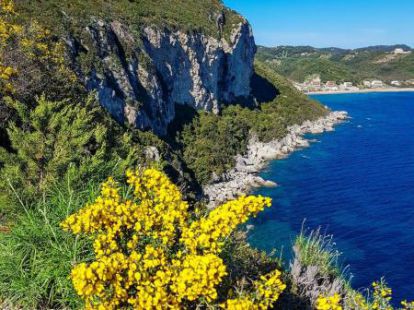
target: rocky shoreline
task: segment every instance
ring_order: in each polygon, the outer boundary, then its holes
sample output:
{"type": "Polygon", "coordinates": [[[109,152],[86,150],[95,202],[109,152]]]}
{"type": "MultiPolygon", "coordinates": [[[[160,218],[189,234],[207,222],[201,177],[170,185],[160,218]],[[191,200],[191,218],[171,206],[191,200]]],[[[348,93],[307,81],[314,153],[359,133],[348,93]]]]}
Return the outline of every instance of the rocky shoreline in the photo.
{"type": "Polygon", "coordinates": [[[234,168],[225,174],[218,178],[212,183],[204,187],[204,194],[208,199],[210,209],[221,203],[235,198],[241,195],[249,192],[254,188],[266,186],[271,187],[276,187],[277,183],[265,180],[257,175],[266,165],[270,161],[276,159],[281,159],[286,157],[295,150],[308,147],[311,143],[303,137],[306,133],[317,134],[329,131],[334,131],[334,126],[345,121],[349,118],[347,112],[341,111],[330,112],[327,116],[314,121],[306,121],[301,125],[295,125],[288,128],[288,133],[282,140],[274,140],[267,143],[259,142],[256,136],[250,139],[246,154],[236,156],[236,164],[234,168]]]}

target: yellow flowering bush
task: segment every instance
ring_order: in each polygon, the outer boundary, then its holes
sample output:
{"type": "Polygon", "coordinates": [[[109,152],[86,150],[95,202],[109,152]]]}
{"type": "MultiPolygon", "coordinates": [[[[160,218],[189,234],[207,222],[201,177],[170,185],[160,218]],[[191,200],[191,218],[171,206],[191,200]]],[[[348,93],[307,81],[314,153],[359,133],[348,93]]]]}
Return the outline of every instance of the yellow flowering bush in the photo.
{"type": "Polygon", "coordinates": [[[359,292],[352,290],[348,290],[345,302],[345,308],[348,309],[369,310],[370,306],[366,298],[359,292]]]}
{"type": "Polygon", "coordinates": [[[391,304],[392,294],[392,290],[387,285],[383,279],[379,280],[381,281],[373,282],[372,286],[373,288],[373,298],[372,309],[377,310],[392,310],[393,308],[391,304]]]}
{"type": "Polygon", "coordinates": [[[259,309],[258,305],[255,304],[253,300],[247,297],[242,297],[240,298],[227,300],[226,302],[222,307],[229,310],[255,310],[259,309]]]}
{"type": "Polygon", "coordinates": [[[260,309],[266,309],[270,307],[276,301],[277,301],[281,293],[285,290],[286,286],[281,280],[281,272],[277,270],[273,271],[273,272],[261,277],[260,281],[256,281],[255,284],[257,288],[257,297],[260,309]]]}
{"type": "Polygon", "coordinates": [[[317,299],[316,304],[315,306],[317,310],[342,310],[341,301],[342,300],[340,295],[338,294],[334,294],[333,296],[327,297],[321,296],[317,299]]]}
{"type": "Polygon", "coordinates": [[[254,282],[253,285],[255,289],[254,292],[243,292],[239,298],[229,299],[220,306],[225,309],[244,310],[244,309],[251,310],[263,310],[271,308],[274,303],[278,300],[281,293],[286,289],[286,285],[282,282],[281,277],[281,272],[276,270],[266,275],[260,277],[260,279],[254,282]]]}
{"type": "Polygon", "coordinates": [[[65,57],[65,51],[66,53],[64,42],[60,40],[56,41],[52,39],[52,34],[50,30],[43,27],[36,21],[32,21],[25,30],[24,36],[21,37],[19,44],[22,50],[28,58],[32,59],[50,66],[55,66],[57,71],[62,74],[66,75],[66,77],[72,81],[76,79],[76,75],[72,71],[67,68],[65,57]]]}
{"type": "Polygon", "coordinates": [[[407,310],[414,310],[414,301],[409,302],[405,300],[401,302],[402,308],[402,309],[407,310]]]}
{"type": "MultiPolygon", "coordinates": [[[[12,23],[10,20],[11,16],[15,14],[13,1],[9,0],[2,0],[0,3],[0,52],[6,47],[12,37],[17,34],[21,32],[21,27],[12,23]]],[[[14,68],[3,64],[3,60],[2,53],[0,53],[0,86],[0,90],[10,92],[14,89],[9,81],[17,72],[14,68]]]]}
{"type": "Polygon", "coordinates": [[[7,93],[16,93],[17,89],[14,86],[11,80],[15,75],[29,73],[35,69],[29,67],[36,63],[40,71],[51,70],[61,75],[67,81],[73,82],[76,81],[76,76],[70,68],[66,65],[65,52],[65,46],[64,41],[53,38],[51,31],[42,27],[35,19],[23,27],[13,22],[13,16],[17,15],[14,8],[14,2],[11,0],[0,0],[0,90],[7,93]],[[21,55],[31,61],[28,63],[22,62],[21,55]],[[19,51],[19,56],[11,52],[11,50],[19,51]],[[5,57],[6,50],[10,54],[5,57]]]}
{"type": "Polygon", "coordinates": [[[101,194],[95,201],[67,218],[61,225],[64,229],[77,234],[88,234],[93,236],[95,260],[89,263],[82,263],[74,266],[71,276],[74,287],[79,296],[84,300],[86,309],[117,309],[122,308],[145,309],[180,309],[190,304],[216,306],[220,303],[222,308],[231,309],[266,309],[274,303],[286,287],[281,280],[281,273],[276,270],[251,283],[253,288],[249,295],[240,299],[225,300],[225,296],[218,296],[217,288],[227,274],[227,269],[220,255],[225,241],[237,226],[243,223],[271,204],[271,199],[258,196],[244,196],[218,207],[203,218],[191,219],[188,203],[184,201],[178,188],[160,171],[151,168],[126,171],[127,187],[123,190],[111,177],[102,185],[101,194]]]}

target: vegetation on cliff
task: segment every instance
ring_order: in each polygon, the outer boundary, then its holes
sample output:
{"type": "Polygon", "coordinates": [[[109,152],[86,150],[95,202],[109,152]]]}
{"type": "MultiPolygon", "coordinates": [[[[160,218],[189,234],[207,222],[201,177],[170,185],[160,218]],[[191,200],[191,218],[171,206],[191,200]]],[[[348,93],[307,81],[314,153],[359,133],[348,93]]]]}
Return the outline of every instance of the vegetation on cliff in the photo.
{"type": "Polygon", "coordinates": [[[160,0],[155,3],[151,0],[123,0],[119,1],[113,0],[74,1],[66,0],[61,1],[53,0],[36,2],[23,0],[16,0],[15,5],[22,19],[30,19],[34,16],[38,17],[47,28],[52,29],[59,34],[66,34],[69,26],[74,31],[79,30],[90,22],[91,16],[107,21],[118,20],[134,28],[138,34],[142,27],[154,25],[160,28],[166,27],[172,30],[177,30],[195,32],[200,32],[217,37],[220,35],[216,24],[217,15],[223,11],[226,15],[226,23],[223,30],[225,35],[229,35],[236,25],[242,21],[242,16],[224,6],[221,0],[190,1],[178,0],[160,0]],[[70,18],[68,16],[76,16],[76,19],[70,18]]]}
{"type": "Polygon", "coordinates": [[[263,63],[257,62],[255,68],[256,74],[252,83],[253,93],[259,94],[270,101],[261,103],[258,108],[248,108],[237,105],[224,108],[220,115],[202,112],[197,113],[193,121],[185,126],[179,136],[179,140],[183,146],[183,157],[195,174],[198,180],[204,184],[210,181],[212,174],[219,176],[234,166],[234,156],[245,152],[251,135],[257,136],[261,141],[268,142],[272,140],[283,138],[287,133],[289,125],[301,124],[306,120],[315,120],[327,114],[328,110],[315,101],[300,93],[283,77],[267,69],[263,63]]]}
{"type": "MultiPolygon", "coordinates": [[[[177,308],[267,309],[273,306],[282,308],[297,305],[322,309],[345,309],[350,296],[367,304],[360,309],[385,309],[389,307],[389,290],[383,282],[375,283],[373,299],[368,300],[352,290],[335,292],[318,291],[315,299],[301,293],[300,284],[287,270],[282,270],[280,261],[250,248],[245,239],[241,224],[270,204],[269,199],[261,197],[241,197],[212,211],[207,210],[204,202],[199,196],[198,185],[209,181],[213,174],[221,174],[234,165],[234,155],[245,152],[249,138],[254,134],[265,142],[282,137],[290,125],[317,118],[328,113],[325,108],[296,91],[287,80],[267,69],[264,64],[257,62],[252,84],[252,101],[226,107],[218,115],[193,111],[185,115],[186,122],[178,124],[175,134],[162,139],[150,132],[143,132],[114,121],[98,103],[94,93],[89,94],[71,66],[64,35],[66,30],[75,31],[88,19],[94,17],[111,20],[115,17],[135,24],[138,34],[142,25],[154,25],[217,34],[213,18],[223,7],[220,1],[157,1],[156,5],[150,1],[30,1],[16,0],[16,10],[11,0],[0,1],[0,175],[0,301],[24,309],[79,309],[84,307],[102,309],[121,308],[151,309],[168,304],[177,308]]],[[[329,283],[340,276],[330,264],[330,254],[317,242],[306,242],[304,237],[297,243],[300,271],[314,264],[329,283]]],[[[234,13],[226,11],[231,24],[241,19],[234,13]]],[[[412,304],[406,303],[404,307],[412,309],[412,304]]]]}

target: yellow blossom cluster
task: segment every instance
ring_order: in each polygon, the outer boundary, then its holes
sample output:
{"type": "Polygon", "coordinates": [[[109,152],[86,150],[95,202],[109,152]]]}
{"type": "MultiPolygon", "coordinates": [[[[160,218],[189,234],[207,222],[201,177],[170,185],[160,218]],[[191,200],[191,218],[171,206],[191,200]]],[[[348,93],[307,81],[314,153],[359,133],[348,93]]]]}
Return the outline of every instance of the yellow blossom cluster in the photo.
{"type": "Polygon", "coordinates": [[[253,302],[255,301],[250,298],[246,297],[243,297],[235,299],[230,299],[226,301],[226,304],[222,305],[222,307],[228,310],[259,310],[259,306],[253,302]]]}
{"type": "Polygon", "coordinates": [[[65,61],[64,56],[65,51],[63,42],[59,41],[55,43],[51,38],[51,34],[50,30],[44,28],[36,21],[32,21],[26,30],[24,37],[22,37],[20,41],[20,45],[25,52],[28,57],[32,58],[36,58],[38,60],[50,62],[56,65],[64,65],[65,61]]]}
{"type": "Polygon", "coordinates": [[[2,0],[0,3],[0,7],[2,12],[6,14],[11,14],[15,13],[14,2],[11,0],[2,0]]]}
{"type": "Polygon", "coordinates": [[[205,255],[190,255],[185,258],[183,262],[177,261],[175,263],[178,268],[179,272],[176,277],[176,280],[174,284],[171,288],[172,291],[179,296],[180,301],[186,299],[190,301],[194,301],[200,296],[205,296],[209,302],[217,298],[217,294],[215,287],[219,284],[222,277],[226,275],[226,268],[221,259],[215,255],[211,254],[207,254],[205,255]]]}
{"type": "MultiPolygon", "coordinates": [[[[199,220],[192,220],[189,214],[188,203],[183,200],[181,193],[165,174],[155,169],[128,170],[126,174],[127,189],[121,190],[120,186],[111,178],[102,185],[101,194],[95,201],[67,218],[60,226],[76,234],[90,234],[94,239],[95,262],[77,264],[72,270],[71,277],[76,291],[84,301],[86,309],[118,309],[122,308],[145,309],[181,309],[190,303],[214,304],[219,299],[217,288],[227,274],[226,266],[219,255],[225,240],[239,224],[246,222],[248,218],[270,205],[270,200],[262,197],[243,197],[223,205],[199,220]]],[[[285,286],[280,280],[281,272],[275,271],[253,283],[257,290],[251,309],[264,309],[278,299],[285,286]]],[[[238,300],[229,300],[224,308],[231,309],[243,309],[238,300]]]]}
{"type": "Polygon", "coordinates": [[[346,297],[345,304],[346,304],[345,309],[352,309],[365,310],[369,310],[370,308],[369,304],[367,300],[360,292],[352,291],[347,294],[347,299],[346,297]]]}
{"type": "Polygon", "coordinates": [[[25,56],[33,61],[42,63],[49,69],[53,67],[55,71],[64,76],[68,80],[72,82],[76,81],[76,75],[67,67],[65,57],[65,46],[63,42],[54,40],[50,31],[44,28],[35,20],[30,22],[27,26],[23,27],[12,22],[12,16],[16,15],[13,0],[0,0],[0,89],[10,93],[14,91],[14,87],[9,80],[15,75],[19,73],[16,69],[4,64],[4,53],[6,48],[14,44],[23,52],[25,56]]]}
{"type": "Polygon", "coordinates": [[[9,0],[2,0],[0,3],[0,89],[6,92],[10,92],[14,89],[9,81],[17,72],[14,68],[3,64],[2,51],[7,45],[11,37],[21,32],[21,27],[12,23],[9,19],[15,13],[14,9],[14,5],[13,1],[9,0]]]}
{"type": "Polygon", "coordinates": [[[274,271],[266,275],[260,277],[260,280],[254,281],[253,285],[255,289],[253,292],[243,292],[239,298],[234,299],[230,299],[221,305],[222,309],[233,310],[263,310],[271,308],[274,303],[278,300],[281,293],[286,289],[286,285],[282,282],[281,277],[281,272],[277,270],[274,271]]]}
{"type": "Polygon", "coordinates": [[[320,296],[317,300],[315,305],[316,309],[317,310],[342,310],[341,301],[342,300],[340,295],[336,293],[332,296],[328,297],[320,296]]]}
{"type": "Polygon", "coordinates": [[[372,286],[373,288],[373,300],[372,309],[377,310],[392,310],[393,308],[390,302],[391,302],[392,296],[392,290],[386,284],[384,280],[380,280],[382,281],[373,282],[372,286]]]}
{"type": "Polygon", "coordinates": [[[246,222],[250,216],[255,215],[265,208],[270,206],[271,202],[270,198],[248,196],[250,197],[242,196],[237,200],[231,201],[212,211],[208,217],[192,223],[189,227],[184,229],[182,235],[182,242],[194,253],[198,250],[206,251],[214,253],[219,253],[221,246],[216,240],[228,235],[240,224],[246,222]]]}
{"type": "Polygon", "coordinates": [[[404,307],[401,309],[408,310],[414,310],[414,301],[409,302],[405,300],[401,302],[402,307],[404,307]]]}
{"type": "Polygon", "coordinates": [[[257,290],[257,295],[258,303],[261,309],[268,309],[273,303],[277,301],[281,293],[286,289],[286,285],[282,282],[281,277],[281,272],[275,269],[274,271],[260,278],[260,281],[256,281],[255,283],[257,290]]]}

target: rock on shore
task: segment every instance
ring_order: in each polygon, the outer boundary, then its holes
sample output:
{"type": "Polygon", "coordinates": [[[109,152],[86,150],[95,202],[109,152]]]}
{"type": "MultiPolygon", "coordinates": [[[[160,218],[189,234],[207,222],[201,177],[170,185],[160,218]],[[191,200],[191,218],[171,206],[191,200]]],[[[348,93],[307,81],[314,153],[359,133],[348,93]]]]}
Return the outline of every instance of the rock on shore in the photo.
{"type": "Polygon", "coordinates": [[[236,156],[236,164],[234,168],[222,176],[214,178],[212,183],[204,187],[204,194],[208,199],[210,208],[214,208],[221,203],[235,198],[250,191],[254,188],[266,186],[273,187],[278,186],[274,182],[265,180],[257,175],[270,160],[279,159],[284,158],[297,149],[308,147],[310,143],[302,136],[309,133],[318,134],[328,131],[333,131],[335,125],[344,122],[348,117],[347,112],[342,111],[330,112],[327,116],[314,121],[306,121],[301,125],[295,125],[288,128],[288,133],[282,140],[276,140],[266,143],[261,142],[254,136],[250,139],[246,154],[236,156]]]}

